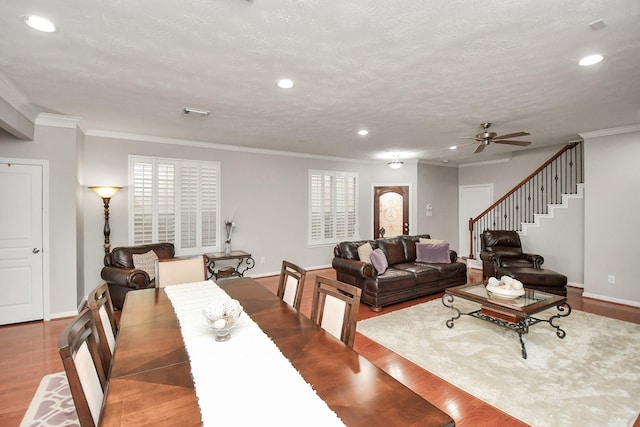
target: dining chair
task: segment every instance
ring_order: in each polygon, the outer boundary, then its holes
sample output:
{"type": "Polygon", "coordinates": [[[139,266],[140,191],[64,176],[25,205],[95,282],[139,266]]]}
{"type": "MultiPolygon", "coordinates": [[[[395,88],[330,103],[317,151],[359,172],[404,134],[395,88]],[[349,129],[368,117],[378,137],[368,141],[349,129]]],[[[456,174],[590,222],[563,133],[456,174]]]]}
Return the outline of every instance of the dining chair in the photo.
{"type": "Polygon", "coordinates": [[[306,275],[306,270],[290,262],[283,260],[282,265],[280,278],[277,292],[277,296],[282,300],[296,309],[299,310],[301,305],[303,288],[306,275]]]}
{"type": "Polygon", "coordinates": [[[155,279],[156,287],[161,288],[170,285],[203,281],[207,280],[207,267],[205,254],[200,256],[185,258],[179,258],[159,259],[156,263],[155,279]]]}
{"type": "Polygon", "coordinates": [[[355,338],[357,317],[361,295],[361,289],[355,286],[335,280],[330,279],[320,276],[316,276],[312,307],[311,320],[331,334],[342,341],[348,346],[352,348],[354,343],[355,338]]]}
{"type": "Polygon", "coordinates": [[[106,382],[103,366],[97,344],[97,333],[91,310],[85,308],[65,329],[59,339],[58,348],[66,374],[80,425],[84,427],[96,427],[99,423],[106,382]]]}
{"type": "Polygon", "coordinates": [[[103,363],[103,369],[107,378],[109,377],[111,362],[115,347],[115,343],[118,329],[114,313],[114,310],[107,283],[103,283],[90,292],[87,299],[87,304],[91,312],[96,325],[100,355],[103,363]]]}

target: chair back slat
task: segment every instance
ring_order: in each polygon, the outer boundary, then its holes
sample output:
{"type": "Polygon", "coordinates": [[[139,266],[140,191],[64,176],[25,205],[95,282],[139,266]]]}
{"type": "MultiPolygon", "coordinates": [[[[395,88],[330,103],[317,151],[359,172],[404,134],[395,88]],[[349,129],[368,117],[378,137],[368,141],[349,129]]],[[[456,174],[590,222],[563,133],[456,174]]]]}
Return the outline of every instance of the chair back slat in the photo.
{"type": "Polygon", "coordinates": [[[155,279],[156,287],[162,288],[169,285],[198,282],[207,280],[207,268],[205,255],[201,255],[196,257],[184,258],[179,258],[161,259],[156,262],[156,275],[155,279]]]}
{"type": "Polygon", "coordinates": [[[350,347],[352,347],[355,339],[357,316],[361,295],[361,289],[355,286],[335,280],[330,279],[317,275],[315,284],[312,307],[311,318],[314,322],[343,342],[350,347]]]}
{"type": "Polygon", "coordinates": [[[282,264],[281,272],[277,294],[279,298],[299,311],[301,304],[305,278],[306,276],[306,270],[290,262],[285,260],[282,264]]]}
{"type": "Polygon", "coordinates": [[[87,304],[92,314],[94,322],[96,326],[98,339],[98,346],[103,364],[103,370],[107,378],[109,377],[111,362],[115,348],[115,344],[117,333],[117,328],[112,301],[110,295],[108,285],[105,282],[90,292],[87,299],[87,304]]]}

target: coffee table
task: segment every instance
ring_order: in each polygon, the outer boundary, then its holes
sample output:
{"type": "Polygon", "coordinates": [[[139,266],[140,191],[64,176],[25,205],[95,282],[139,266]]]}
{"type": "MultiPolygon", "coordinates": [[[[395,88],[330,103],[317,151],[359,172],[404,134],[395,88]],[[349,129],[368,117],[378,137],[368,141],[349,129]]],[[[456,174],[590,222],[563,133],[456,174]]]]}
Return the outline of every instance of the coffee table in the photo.
{"type": "Polygon", "coordinates": [[[455,313],[452,318],[446,321],[447,328],[453,328],[455,320],[464,315],[473,317],[516,331],[520,340],[523,359],[527,358],[526,348],[523,339],[523,335],[528,333],[529,327],[541,322],[547,323],[556,330],[556,334],[561,340],[566,336],[566,332],[558,325],[554,324],[555,319],[570,316],[571,308],[567,301],[566,297],[535,290],[525,288],[525,294],[516,298],[509,298],[499,297],[487,291],[485,283],[475,283],[453,287],[446,289],[441,301],[445,307],[452,309],[455,313]],[[481,305],[480,309],[469,312],[462,312],[453,305],[456,298],[467,300],[481,305]],[[557,309],[558,313],[546,319],[533,317],[532,315],[554,307],[557,309]]]}

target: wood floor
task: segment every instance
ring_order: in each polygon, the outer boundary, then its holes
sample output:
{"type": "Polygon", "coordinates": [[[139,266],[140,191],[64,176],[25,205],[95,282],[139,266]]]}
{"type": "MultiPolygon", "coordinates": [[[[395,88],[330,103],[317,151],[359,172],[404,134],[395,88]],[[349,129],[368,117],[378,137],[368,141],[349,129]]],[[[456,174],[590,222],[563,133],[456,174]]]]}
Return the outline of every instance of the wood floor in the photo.
{"type": "MultiPolygon", "coordinates": [[[[70,319],[60,319],[47,322],[34,322],[0,327],[0,426],[18,426],[41,379],[46,374],[63,371],[57,348],[58,337],[70,319]]],[[[501,426],[525,426],[525,424],[462,391],[358,333],[356,337],[354,348],[365,357],[454,418],[457,426],[466,427],[501,426]]],[[[570,288],[569,301],[572,308],[640,324],[640,308],[619,305],[581,297],[581,289],[570,288]]],[[[312,287],[316,274],[335,279],[334,269],[310,271],[307,276],[301,311],[308,316],[311,310],[312,287]]],[[[441,293],[384,308],[382,314],[441,297],[441,293]]],[[[264,286],[275,293],[278,280],[277,276],[258,279],[264,286]]],[[[371,311],[368,306],[361,305],[358,317],[360,321],[380,314],[371,311]]],[[[470,269],[470,281],[477,281],[482,272],[470,269]]],[[[634,427],[640,427],[640,418],[635,422],[634,427]]]]}

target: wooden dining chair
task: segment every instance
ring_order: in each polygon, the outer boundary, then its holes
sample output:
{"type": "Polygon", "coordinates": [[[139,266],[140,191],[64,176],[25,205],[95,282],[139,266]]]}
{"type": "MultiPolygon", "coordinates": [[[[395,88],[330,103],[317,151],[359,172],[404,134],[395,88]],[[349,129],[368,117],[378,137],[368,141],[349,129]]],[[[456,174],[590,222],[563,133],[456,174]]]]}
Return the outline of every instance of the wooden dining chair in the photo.
{"type": "Polygon", "coordinates": [[[284,260],[282,263],[281,273],[277,292],[277,296],[282,300],[296,309],[299,310],[301,305],[303,288],[306,275],[306,270],[288,261],[284,260]]]}
{"type": "Polygon", "coordinates": [[[97,332],[91,311],[86,307],[65,329],[59,339],[58,348],[66,374],[80,425],[84,427],[96,427],[99,423],[106,384],[106,379],[97,343],[97,332]]]}
{"type": "Polygon", "coordinates": [[[330,279],[320,276],[316,276],[312,307],[311,320],[331,334],[342,341],[348,346],[352,348],[354,343],[355,338],[357,317],[361,295],[361,289],[355,286],[335,280],[330,279]]]}
{"type": "Polygon", "coordinates": [[[103,365],[104,372],[107,378],[109,377],[111,361],[115,348],[115,343],[118,329],[114,313],[114,310],[107,283],[104,283],[97,287],[90,292],[87,299],[87,304],[92,314],[98,335],[98,345],[103,365]]]}
{"type": "Polygon", "coordinates": [[[206,255],[195,256],[197,257],[181,258],[160,259],[156,262],[155,281],[156,287],[161,288],[170,285],[203,281],[207,280],[207,274],[206,255]]]}

